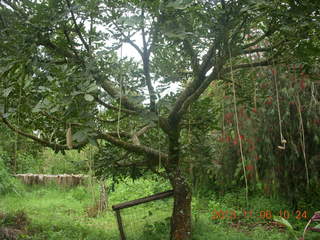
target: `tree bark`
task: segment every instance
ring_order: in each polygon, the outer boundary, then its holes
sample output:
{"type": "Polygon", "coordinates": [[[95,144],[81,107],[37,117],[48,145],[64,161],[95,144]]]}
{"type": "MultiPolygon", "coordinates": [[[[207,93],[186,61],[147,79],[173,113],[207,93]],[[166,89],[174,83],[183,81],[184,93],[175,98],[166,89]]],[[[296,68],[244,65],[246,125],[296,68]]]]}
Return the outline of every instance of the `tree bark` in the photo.
{"type": "Polygon", "coordinates": [[[185,178],[181,175],[179,171],[175,176],[173,180],[174,188],[174,206],[171,221],[171,227],[170,240],[187,240],[191,239],[191,206],[192,194],[191,189],[185,178]]]}
{"type": "Polygon", "coordinates": [[[186,177],[183,173],[180,167],[180,157],[179,130],[175,129],[169,136],[169,158],[167,164],[167,172],[169,176],[170,181],[173,188],[174,205],[171,220],[171,225],[170,240],[191,240],[191,209],[192,193],[190,185],[186,177]]]}

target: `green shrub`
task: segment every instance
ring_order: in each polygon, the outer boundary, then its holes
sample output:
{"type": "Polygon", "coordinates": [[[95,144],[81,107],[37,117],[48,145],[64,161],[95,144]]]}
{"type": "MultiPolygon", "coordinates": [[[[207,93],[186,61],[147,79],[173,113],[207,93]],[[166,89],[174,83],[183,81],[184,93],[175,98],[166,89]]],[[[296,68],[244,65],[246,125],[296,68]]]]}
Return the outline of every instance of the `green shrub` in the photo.
{"type": "Polygon", "coordinates": [[[26,152],[24,153],[19,153],[17,157],[17,161],[16,172],[19,173],[43,173],[43,162],[42,158],[38,157],[36,157],[30,153],[26,152]]]}
{"type": "Polygon", "coordinates": [[[21,183],[10,174],[7,167],[5,166],[4,159],[2,155],[0,155],[0,195],[2,194],[6,194],[10,192],[14,192],[19,193],[17,192],[21,190],[20,188],[22,187],[21,183]]]}
{"type": "Polygon", "coordinates": [[[155,240],[159,240],[166,239],[169,234],[170,224],[170,218],[167,219],[163,221],[161,221],[155,222],[151,224],[146,224],[144,227],[141,238],[139,239],[146,239],[146,240],[150,239],[155,240]]]}

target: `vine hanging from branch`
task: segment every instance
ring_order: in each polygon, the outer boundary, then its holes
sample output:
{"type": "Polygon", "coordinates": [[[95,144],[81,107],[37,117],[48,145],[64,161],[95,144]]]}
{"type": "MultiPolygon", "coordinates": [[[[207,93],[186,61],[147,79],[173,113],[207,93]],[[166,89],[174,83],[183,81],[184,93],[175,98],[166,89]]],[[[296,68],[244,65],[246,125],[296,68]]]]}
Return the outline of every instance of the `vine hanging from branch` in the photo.
{"type": "Polygon", "coordinates": [[[230,45],[228,45],[229,54],[230,68],[231,79],[232,83],[233,97],[234,113],[235,112],[234,116],[235,116],[236,127],[237,135],[239,142],[239,146],[241,158],[241,160],[243,171],[245,183],[246,193],[246,202],[248,206],[248,183],[246,170],[245,165],[245,161],[243,151],[242,140],[240,134],[239,121],[237,111],[236,95],[235,82],[233,70],[233,67],[231,59],[232,57],[230,47],[230,45]]]}

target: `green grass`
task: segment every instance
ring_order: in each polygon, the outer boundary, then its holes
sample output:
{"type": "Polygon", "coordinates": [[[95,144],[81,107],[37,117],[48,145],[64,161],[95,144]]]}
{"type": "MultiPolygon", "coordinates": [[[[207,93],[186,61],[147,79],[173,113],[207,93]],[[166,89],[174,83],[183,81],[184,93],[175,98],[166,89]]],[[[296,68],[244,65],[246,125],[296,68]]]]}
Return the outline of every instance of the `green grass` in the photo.
{"type": "MultiPolygon", "coordinates": [[[[93,206],[93,196],[98,196],[98,185],[93,188],[81,186],[69,189],[56,186],[45,186],[27,187],[20,196],[15,193],[11,193],[0,197],[0,212],[7,214],[13,214],[18,211],[24,211],[30,220],[27,229],[28,234],[20,239],[44,240],[94,240],[98,239],[105,240],[119,239],[119,235],[115,217],[110,209],[111,205],[153,194],[170,188],[168,184],[157,181],[140,179],[134,182],[129,181],[116,186],[116,191],[109,194],[109,209],[95,218],[88,217],[87,209],[93,206]]],[[[237,211],[245,204],[243,199],[236,200],[240,193],[231,193],[220,199],[212,195],[212,199],[206,199],[205,201],[194,199],[193,204],[194,228],[193,240],[200,240],[280,240],[291,239],[287,234],[265,224],[258,224],[261,220],[242,218],[237,221],[226,219],[211,220],[212,209],[233,209],[237,211]]],[[[172,199],[167,199],[136,206],[122,211],[122,216],[128,240],[138,239],[145,240],[167,240],[169,232],[169,219],[172,209],[172,199]]],[[[251,200],[251,207],[254,211],[260,208],[276,210],[287,207],[278,200],[271,200],[260,197],[256,197],[251,200]]]]}

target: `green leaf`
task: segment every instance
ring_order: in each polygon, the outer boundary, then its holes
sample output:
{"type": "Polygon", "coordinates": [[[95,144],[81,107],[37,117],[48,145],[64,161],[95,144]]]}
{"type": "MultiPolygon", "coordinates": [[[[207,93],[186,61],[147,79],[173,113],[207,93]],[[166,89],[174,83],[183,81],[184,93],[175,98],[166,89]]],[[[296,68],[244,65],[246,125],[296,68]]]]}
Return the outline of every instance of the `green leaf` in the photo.
{"type": "Polygon", "coordinates": [[[12,91],[14,88],[12,87],[10,87],[3,90],[3,97],[5,97],[5,98],[9,96],[9,95],[12,91]]]}
{"type": "Polygon", "coordinates": [[[35,112],[40,112],[42,109],[47,108],[49,107],[51,103],[50,102],[48,99],[42,99],[44,100],[40,100],[36,106],[32,109],[32,112],[37,113],[35,112]]]}
{"type": "Polygon", "coordinates": [[[89,92],[87,93],[92,92],[98,90],[98,86],[94,83],[93,83],[89,85],[87,91],[85,92],[89,92]]]}
{"type": "Polygon", "coordinates": [[[275,221],[284,225],[288,228],[288,229],[293,231],[293,227],[292,226],[287,220],[280,216],[275,216],[273,217],[274,221],[275,221]]]}
{"type": "Polygon", "coordinates": [[[315,226],[314,227],[314,228],[319,229],[320,229],[320,224],[319,224],[315,226]]]}
{"type": "Polygon", "coordinates": [[[89,138],[89,143],[94,146],[97,147],[98,147],[98,145],[96,139],[92,138],[89,138]]]}
{"type": "Polygon", "coordinates": [[[74,133],[72,137],[74,138],[72,139],[78,142],[83,142],[87,139],[88,135],[86,131],[81,130],[79,132],[78,130],[75,134],[74,133]]]}
{"type": "Polygon", "coordinates": [[[166,6],[168,7],[175,8],[173,9],[183,10],[187,8],[191,5],[193,1],[191,0],[175,0],[177,1],[172,1],[166,6]]]}
{"type": "Polygon", "coordinates": [[[89,94],[85,94],[84,98],[85,98],[86,101],[92,102],[94,99],[94,97],[93,96],[89,94]]]}

